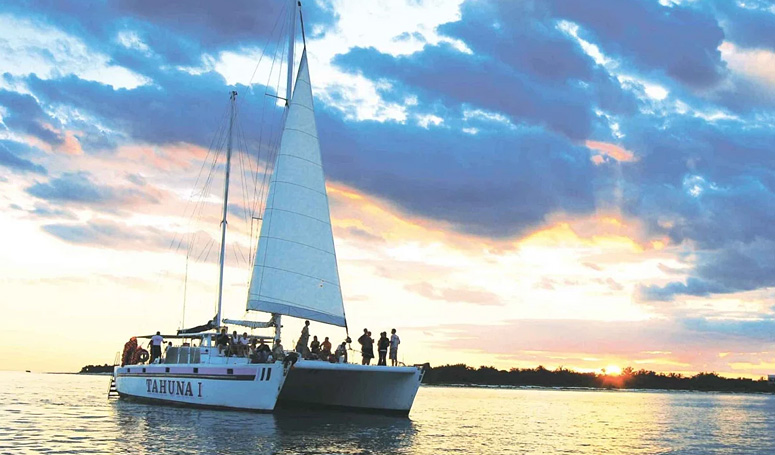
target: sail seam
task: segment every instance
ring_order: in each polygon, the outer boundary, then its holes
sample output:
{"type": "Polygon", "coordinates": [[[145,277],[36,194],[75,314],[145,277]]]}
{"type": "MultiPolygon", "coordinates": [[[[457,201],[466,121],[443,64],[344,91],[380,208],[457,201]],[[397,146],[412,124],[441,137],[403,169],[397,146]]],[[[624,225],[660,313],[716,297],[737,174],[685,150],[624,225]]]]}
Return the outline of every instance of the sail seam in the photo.
{"type": "Polygon", "coordinates": [[[292,102],[291,104],[296,106],[305,108],[314,113],[314,109],[310,107],[304,105],[296,102],[292,102]]]}
{"type": "MultiPolygon", "coordinates": [[[[339,284],[317,277],[286,269],[264,265],[262,265],[257,267],[259,267],[276,270],[294,274],[317,280],[337,287],[338,288],[340,287],[339,284]]],[[[260,289],[258,294],[260,296],[260,289]]]]}
{"type": "Polygon", "coordinates": [[[310,311],[331,316],[337,316],[336,314],[330,313],[325,312],[320,310],[313,307],[309,307],[299,303],[274,297],[267,295],[257,294],[259,295],[254,295],[256,303],[284,304],[290,306],[294,308],[301,308],[310,311]],[[274,300],[269,302],[269,299],[274,300]]]}
{"type": "Polygon", "coordinates": [[[307,189],[321,195],[327,196],[326,192],[321,192],[313,188],[307,186],[292,182],[289,181],[275,180],[274,184],[275,183],[282,183],[292,185],[303,188],[307,189]]]}
{"type": "Polygon", "coordinates": [[[286,131],[293,131],[308,135],[309,136],[317,140],[319,140],[320,139],[316,136],[312,134],[299,129],[286,127],[286,131]]]}
{"type": "Polygon", "coordinates": [[[322,168],[322,164],[296,155],[285,153],[284,153],[279,156],[284,156],[296,158],[300,160],[302,160],[322,168]]]}
{"type": "Polygon", "coordinates": [[[335,256],[335,253],[318,248],[314,246],[299,242],[291,240],[278,237],[268,236],[260,236],[259,239],[263,238],[289,242],[289,243],[293,243],[313,249],[323,252],[330,255],[335,256]]]}
{"type": "Polygon", "coordinates": [[[271,210],[280,211],[288,213],[295,214],[312,219],[328,226],[330,226],[330,222],[325,221],[312,216],[307,215],[299,212],[294,212],[294,211],[275,208],[268,208],[264,210],[266,211],[271,210]]]}

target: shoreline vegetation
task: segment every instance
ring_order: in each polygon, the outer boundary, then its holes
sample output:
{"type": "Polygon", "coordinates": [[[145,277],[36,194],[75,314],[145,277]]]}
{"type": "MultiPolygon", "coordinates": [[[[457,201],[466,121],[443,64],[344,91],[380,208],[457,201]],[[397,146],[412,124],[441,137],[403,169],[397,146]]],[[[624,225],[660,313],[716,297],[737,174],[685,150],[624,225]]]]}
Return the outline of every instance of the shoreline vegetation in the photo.
{"type": "Polygon", "coordinates": [[[113,365],[108,365],[107,363],[103,365],[87,365],[81,368],[81,370],[77,373],[82,374],[98,374],[113,373],[114,367],[113,365]]]}
{"type": "Polygon", "coordinates": [[[423,384],[429,385],[466,386],[486,386],[570,388],[609,389],[640,389],[719,392],[775,393],[775,384],[769,383],[766,378],[756,380],[745,378],[724,378],[713,372],[686,376],[676,373],[659,373],[647,370],[635,370],[628,366],[619,375],[578,372],[562,367],[552,370],[540,366],[530,369],[513,368],[507,371],[485,366],[476,368],[461,364],[428,368],[423,379],[423,384]]]}

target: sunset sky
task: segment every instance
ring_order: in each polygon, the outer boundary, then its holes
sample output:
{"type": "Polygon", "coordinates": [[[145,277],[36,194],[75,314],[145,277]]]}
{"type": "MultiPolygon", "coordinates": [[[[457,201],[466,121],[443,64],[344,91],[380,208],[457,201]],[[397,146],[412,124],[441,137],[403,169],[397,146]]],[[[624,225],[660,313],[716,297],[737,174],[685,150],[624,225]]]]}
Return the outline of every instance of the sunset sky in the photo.
{"type": "MultiPolygon", "coordinates": [[[[704,371],[758,378],[775,370],[775,6],[765,0],[596,0],[592,1],[308,0],[302,3],[317,121],[327,182],[349,333],[398,329],[403,361],[512,367],[559,366],[588,371],[614,366],[689,373],[704,371]]],[[[252,171],[263,172],[270,141],[260,126],[262,118],[276,121],[281,108],[266,93],[284,95],[285,80],[271,58],[282,55],[282,0],[212,2],[14,0],[0,4],[0,297],[4,329],[0,333],[0,370],[73,371],[88,363],[110,363],[129,336],[205,323],[213,315],[216,297],[221,177],[202,185],[212,159],[211,143],[222,129],[231,89],[239,91],[239,134],[227,256],[225,317],[264,320],[267,315],[245,312],[249,259],[256,242],[242,207],[251,205],[252,171]],[[183,308],[187,245],[190,249],[185,314],[183,308]]],[[[341,341],[345,330],[313,322],[311,333],[341,341]]],[[[292,346],[302,322],[285,318],[285,346],[292,346]]]]}

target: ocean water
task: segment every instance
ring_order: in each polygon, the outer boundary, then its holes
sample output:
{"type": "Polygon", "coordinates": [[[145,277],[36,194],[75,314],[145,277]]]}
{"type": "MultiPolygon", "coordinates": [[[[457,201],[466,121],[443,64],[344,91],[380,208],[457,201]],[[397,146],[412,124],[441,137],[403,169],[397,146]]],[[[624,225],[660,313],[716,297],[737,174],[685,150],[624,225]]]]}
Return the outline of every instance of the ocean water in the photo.
{"type": "Polygon", "coordinates": [[[409,418],[338,412],[285,412],[274,414],[214,411],[151,405],[106,398],[109,376],[56,375],[0,372],[0,453],[17,455],[29,453],[240,454],[448,454],[775,454],[775,396],[669,392],[421,387],[409,418]]]}

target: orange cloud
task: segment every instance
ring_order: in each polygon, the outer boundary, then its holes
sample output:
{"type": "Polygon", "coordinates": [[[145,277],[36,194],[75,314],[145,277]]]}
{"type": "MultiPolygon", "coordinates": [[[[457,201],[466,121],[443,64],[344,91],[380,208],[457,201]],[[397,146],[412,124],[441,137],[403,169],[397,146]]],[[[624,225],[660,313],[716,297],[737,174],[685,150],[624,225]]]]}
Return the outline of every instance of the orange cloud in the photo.
{"type": "Polygon", "coordinates": [[[185,143],[178,143],[164,146],[148,145],[130,145],[118,147],[118,156],[129,160],[140,160],[155,167],[167,170],[175,168],[187,168],[193,163],[201,163],[207,156],[208,150],[202,147],[196,145],[185,143]]]}
{"type": "Polygon", "coordinates": [[[630,151],[625,149],[620,146],[611,143],[598,141],[587,140],[585,143],[586,147],[601,153],[600,154],[592,156],[592,161],[597,165],[601,164],[605,161],[604,156],[607,156],[621,162],[629,162],[636,161],[634,154],[630,151]]]}

